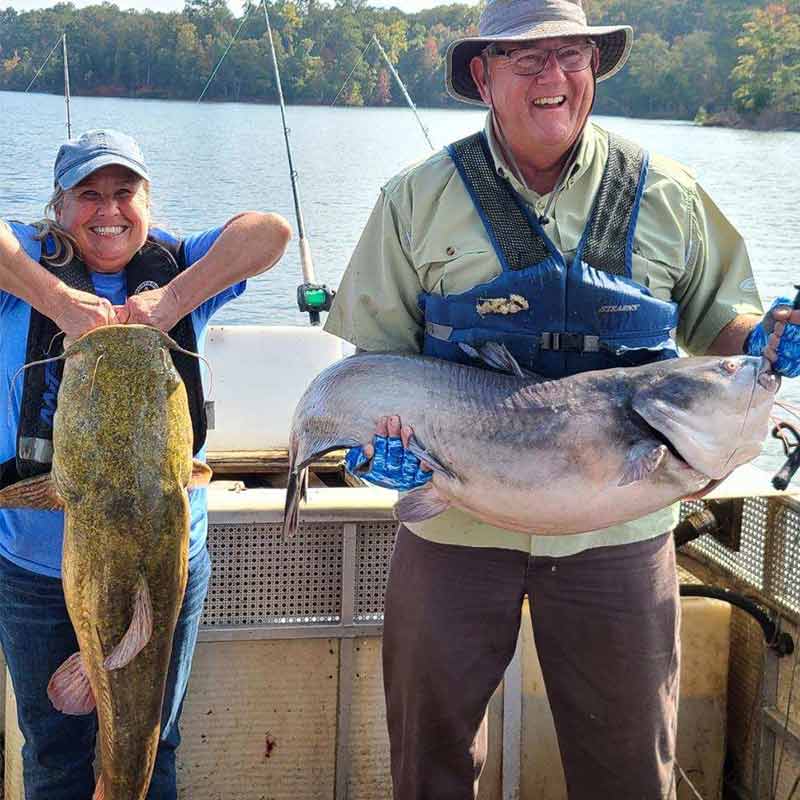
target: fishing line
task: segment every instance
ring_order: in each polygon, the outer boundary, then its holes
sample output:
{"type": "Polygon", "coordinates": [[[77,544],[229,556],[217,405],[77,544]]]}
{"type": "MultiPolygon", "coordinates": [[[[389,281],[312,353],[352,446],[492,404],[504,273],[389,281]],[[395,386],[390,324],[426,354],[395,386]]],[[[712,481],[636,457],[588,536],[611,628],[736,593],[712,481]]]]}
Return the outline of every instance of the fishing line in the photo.
{"type": "Polygon", "coordinates": [[[355,62],[353,67],[340,88],[334,100],[331,104],[331,107],[333,107],[353,73],[362,60],[367,51],[373,45],[373,39],[371,39],[363,50],[361,54],[355,62]]]}
{"type": "Polygon", "coordinates": [[[57,40],[50,52],[24,91],[24,93],[27,93],[42,71],[46,65],[53,53],[56,49],[63,39],[63,35],[59,35],[57,40]]]}
{"type": "Polygon", "coordinates": [[[205,86],[196,102],[200,103],[220,67],[232,46],[235,42],[239,34],[247,20],[254,6],[248,4],[247,12],[245,14],[233,37],[220,58],[210,76],[205,86]]]}

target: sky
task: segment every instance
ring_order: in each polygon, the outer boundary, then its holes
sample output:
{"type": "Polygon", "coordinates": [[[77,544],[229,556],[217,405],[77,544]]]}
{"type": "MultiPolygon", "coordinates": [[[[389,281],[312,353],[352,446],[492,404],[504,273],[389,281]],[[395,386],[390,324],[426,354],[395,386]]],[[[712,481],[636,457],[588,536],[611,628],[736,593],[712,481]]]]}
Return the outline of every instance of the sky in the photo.
{"type": "MultiPolygon", "coordinates": [[[[182,9],[184,5],[183,0],[115,0],[115,4],[124,9],[164,11],[177,11],[182,9]]],[[[413,13],[426,8],[430,8],[442,4],[443,0],[371,0],[371,5],[378,7],[388,7],[395,6],[405,13],[413,13]]],[[[19,11],[49,7],[55,4],[56,0],[0,0],[0,8],[11,7],[19,11]]],[[[229,6],[236,17],[241,14],[242,3],[237,0],[227,0],[229,6]]],[[[71,0],[76,7],[81,7],[93,4],[100,0],[71,0]]]]}

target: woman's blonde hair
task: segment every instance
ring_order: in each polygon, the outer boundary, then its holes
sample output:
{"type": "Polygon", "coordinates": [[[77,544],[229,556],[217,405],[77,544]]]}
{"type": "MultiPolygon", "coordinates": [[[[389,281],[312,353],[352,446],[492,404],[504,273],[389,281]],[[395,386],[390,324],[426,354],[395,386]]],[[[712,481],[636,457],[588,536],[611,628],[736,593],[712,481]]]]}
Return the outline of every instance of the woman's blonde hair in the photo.
{"type": "MultiPolygon", "coordinates": [[[[65,191],[57,183],[53,192],[44,209],[44,217],[33,223],[36,233],[33,238],[43,243],[49,236],[54,248],[52,253],[47,253],[47,249],[43,244],[42,251],[42,258],[52,267],[63,267],[70,263],[76,255],[82,257],[76,240],[73,235],[58,222],[56,217],[65,196],[65,191]]],[[[148,207],[150,198],[150,183],[144,179],[141,184],[145,194],[148,207]]]]}

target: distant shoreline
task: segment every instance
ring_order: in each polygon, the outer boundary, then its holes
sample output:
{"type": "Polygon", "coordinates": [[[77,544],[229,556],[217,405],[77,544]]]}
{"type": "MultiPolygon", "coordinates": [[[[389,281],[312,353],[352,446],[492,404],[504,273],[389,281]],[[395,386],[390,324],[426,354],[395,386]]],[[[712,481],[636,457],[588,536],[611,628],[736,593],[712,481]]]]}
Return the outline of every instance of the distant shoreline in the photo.
{"type": "MultiPolygon", "coordinates": [[[[694,123],[702,127],[717,127],[765,132],[800,131],[800,113],[765,111],[758,115],[743,115],[732,109],[727,109],[717,112],[706,112],[702,107],[693,120],[689,117],[684,118],[657,113],[636,116],[637,118],[657,120],[661,119],[680,120],[694,123]]],[[[148,91],[146,87],[133,93],[111,86],[102,86],[93,91],[81,93],[72,97],[88,97],[150,100],[182,102],[197,102],[192,98],[174,97],[160,91],[148,91]]],[[[264,105],[273,106],[278,104],[277,99],[271,100],[255,97],[241,97],[237,98],[208,98],[204,102],[208,104],[240,103],[254,105],[264,105]]],[[[454,101],[438,105],[426,105],[417,107],[453,110],[475,110],[475,107],[454,101]]],[[[406,108],[405,103],[392,102],[385,105],[364,103],[363,105],[348,105],[340,103],[337,108],[406,108]]],[[[616,113],[611,109],[602,107],[602,102],[594,113],[604,116],[621,116],[626,117],[630,115],[616,113]]],[[[317,103],[305,101],[294,105],[317,107],[329,105],[328,101],[317,103]]],[[[0,91],[25,93],[17,89],[3,88],[0,91]]],[[[44,91],[40,93],[58,96],[58,92],[44,91]]]]}
{"type": "Polygon", "coordinates": [[[709,113],[701,109],[695,118],[696,123],[704,127],[720,127],[767,132],[790,131],[800,131],[800,113],[772,111],[765,111],[760,114],[745,116],[731,109],[713,113],[709,113]]]}

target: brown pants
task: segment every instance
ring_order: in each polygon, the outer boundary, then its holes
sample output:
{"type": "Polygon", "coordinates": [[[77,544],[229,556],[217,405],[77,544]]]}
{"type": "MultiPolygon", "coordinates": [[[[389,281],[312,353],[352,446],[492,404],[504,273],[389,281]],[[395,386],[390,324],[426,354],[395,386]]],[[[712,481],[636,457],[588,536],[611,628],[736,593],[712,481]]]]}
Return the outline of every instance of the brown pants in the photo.
{"type": "Polygon", "coordinates": [[[524,594],[531,599],[534,637],[553,714],[570,800],[674,800],[673,770],[678,684],[680,610],[673,543],[670,535],[631,545],[601,548],[558,559],[528,556],[518,551],[451,546],[427,542],[401,526],[392,558],[386,597],[383,661],[395,800],[473,800],[486,755],[486,708],[515,651],[524,594]]]}

